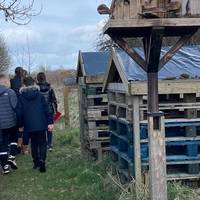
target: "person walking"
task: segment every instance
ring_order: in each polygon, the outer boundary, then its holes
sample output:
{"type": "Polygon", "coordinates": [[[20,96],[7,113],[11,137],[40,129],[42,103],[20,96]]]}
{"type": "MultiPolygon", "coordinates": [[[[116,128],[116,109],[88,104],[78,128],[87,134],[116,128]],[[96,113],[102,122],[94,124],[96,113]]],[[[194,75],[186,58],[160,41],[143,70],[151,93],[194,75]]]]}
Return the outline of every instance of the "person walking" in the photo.
{"type": "MultiPolygon", "coordinates": [[[[16,67],[15,70],[15,74],[14,79],[13,77],[10,81],[11,90],[12,88],[15,92],[17,96],[18,99],[20,95],[19,91],[22,86],[24,74],[24,69],[21,67],[16,67]]],[[[18,138],[18,151],[16,152],[20,153],[22,149],[22,141],[23,141],[22,137],[23,133],[19,133],[17,130],[16,135],[18,138]]]]}
{"type": "Polygon", "coordinates": [[[29,134],[31,142],[31,152],[33,160],[33,168],[35,169],[39,168],[39,172],[46,172],[46,168],[45,163],[47,151],[46,130],[52,131],[54,126],[53,125],[53,120],[52,116],[49,111],[49,107],[44,97],[39,91],[39,87],[35,83],[34,79],[30,76],[24,78],[23,82],[25,87],[20,88],[20,94],[19,101],[17,109],[17,113],[19,126],[19,131],[24,132],[29,134]]]}
{"type": "Polygon", "coordinates": [[[20,94],[19,91],[22,86],[23,78],[23,69],[22,67],[18,67],[16,68],[15,69],[15,74],[14,78],[10,80],[11,90],[12,88],[15,92],[18,98],[20,94]]]}
{"type": "MultiPolygon", "coordinates": [[[[57,112],[57,101],[55,93],[53,89],[49,83],[47,82],[45,73],[41,72],[37,74],[37,84],[40,88],[41,95],[42,94],[45,98],[45,99],[48,104],[50,112],[52,116],[53,117],[57,112]]],[[[52,145],[52,138],[53,136],[52,131],[48,131],[47,129],[47,146],[49,151],[52,151],[53,146],[52,145]]]]}
{"type": "Polygon", "coordinates": [[[18,168],[16,163],[15,158],[17,151],[17,140],[18,138],[16,132],[17,134],[17,122],[16,115],[17,97],[14,91],[8,87],[9,81],[9,80],[4,74],[0,74],[0,160],[3,171],[4,174],[8,174],[10,172],[9,168],[9,164],[10,165],[12,169],[16,170],[18,168]],[[10,145],[10,149],[9,150],[8,145],[10,145]]]}

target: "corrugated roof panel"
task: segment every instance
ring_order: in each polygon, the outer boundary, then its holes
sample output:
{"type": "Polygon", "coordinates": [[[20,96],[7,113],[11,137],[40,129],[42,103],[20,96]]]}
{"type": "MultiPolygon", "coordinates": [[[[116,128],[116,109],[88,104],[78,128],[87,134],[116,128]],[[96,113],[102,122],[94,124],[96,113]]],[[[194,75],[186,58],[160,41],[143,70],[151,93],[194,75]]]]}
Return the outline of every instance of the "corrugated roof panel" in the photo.
{"type": "Polygon", "coordinates": [[[109,52],[83,52],[82,55],[84,65],[86,74],[86,76],[89,76],[103,74],[105,73],[108,66],[110,56],[109,52]]]}
{"type": "MultiPolygon", "coordinates": [[[[196,76],[200,77],[200,46],[198,45],[199,46],[184,47],[176,53],[174,57],[160,70],[158,79],[165,79],[170,77],[174,77],[178,78],[183,74],[188,74],[191,78],[196,76]]],[[[118,49],[116,52],[118,58],[120,63],[123,68],[126,75],[128,81],[135,80],[147,80],[147,75],[145,71],[129,56],[123,51],[118,49]]],[[[143,57],[144,57],[144,53],[142,49],[140,48],[136,48],[135,50],[143,57]]],[[[164,47],[162,50],[162,57],[169,49],[169,47],[164,47]]]]}

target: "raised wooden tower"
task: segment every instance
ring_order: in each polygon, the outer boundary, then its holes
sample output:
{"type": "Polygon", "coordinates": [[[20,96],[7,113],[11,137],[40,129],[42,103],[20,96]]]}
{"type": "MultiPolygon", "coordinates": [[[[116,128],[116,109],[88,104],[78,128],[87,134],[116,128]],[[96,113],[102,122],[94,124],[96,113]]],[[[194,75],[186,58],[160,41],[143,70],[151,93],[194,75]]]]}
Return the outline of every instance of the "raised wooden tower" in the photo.
{"type": "MultiPolygon", "coordinates": [[[[100,5],[97,11],[101,14],[109,14],[110,18],[103,31],[110,36],[143,70],[147,72],[148,81],[148,119],[149,141],[149,157],[150,179],[150,195],[152,200],[167,200],[166,171],[165,145],[164,120],[163,113],[159,112],[158,101],[158,72],[174,55],[197,31],[200,26],[200,0],[113,0],[109,9],[106,5],[100,5]],[[137,53],[126,41],[127,38],[140,38],[143,40],[144,52],[144,58],[137,53]],[[161,58],[161,52],[162,42],[164,37],[180,37],[167,53],[161,58]]],[[[141,175],[139,173],[135,175],[136,180],[136,184],[140,185],[141,179],[141,175]]],[[[135,167],[137,167],[139,163],[134,163],[135,167]]]]}

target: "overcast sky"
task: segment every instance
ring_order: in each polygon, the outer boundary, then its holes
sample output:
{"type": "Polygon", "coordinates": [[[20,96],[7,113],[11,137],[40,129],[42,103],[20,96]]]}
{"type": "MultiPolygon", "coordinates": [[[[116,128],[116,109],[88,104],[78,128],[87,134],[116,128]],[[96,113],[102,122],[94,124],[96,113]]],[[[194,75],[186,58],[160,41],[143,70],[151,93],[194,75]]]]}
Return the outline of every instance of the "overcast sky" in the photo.
{"type": "Polygon", "coordinates": [[[105,17],[98,14],[96,10],[98,5],[102,3],[107,3],[111,0],[39,0],[35,0],[35,10],[39,9],[42,4],[42,12],[40,15],[33,18],[30,24],[23,26],[19,26],[15,25],[10,22],[5,22],[2,16],[1,19],[1,27],[0,31],[3,35],[10,51],[14,66],[19,65],[28,65],[27,56],[28,52],[30,51],[32,66],[45,65],[55,68],[62,66],[66,68],[76,68],[78,50],[87,51],[95,51],[95,42],[104,21],[105,17]]]}

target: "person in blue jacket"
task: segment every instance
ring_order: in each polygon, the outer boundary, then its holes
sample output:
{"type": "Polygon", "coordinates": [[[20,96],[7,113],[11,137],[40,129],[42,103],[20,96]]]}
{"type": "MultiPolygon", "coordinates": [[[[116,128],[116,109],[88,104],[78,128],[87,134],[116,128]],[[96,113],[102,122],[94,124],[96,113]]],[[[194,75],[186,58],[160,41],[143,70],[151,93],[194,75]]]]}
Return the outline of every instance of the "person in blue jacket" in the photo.
{"type": "Polygon", "coordinates": [[[10,165],[12,169],[17,169],[17,165],[15,159],[16,154],[17,150],[17,139],[18,139],[16,134],[17,130],[16,108],[17,102],[17,97],[15,93],[12,89],[9,88],[9,79],[4,74],[0,74],[0,163],[2,167],[3,171],[3,174],[7,174],[10,172],[9,165],[10,165]],[[10,148],[7,148],[9,144],[10,148]]]}
{"type": "Polygon", "coordinates": [[[25,87],[20,88],[20,95],[18,103],[17,111],[19,130],[21,132],[25,132],[30,135],[31,143],[31,152],[33,160],[33,168],[35,169],[39,168],[39,172],[46,172],[46,168],[45,163],[47,151],[46,130],[52,131],[54,126],[53,125],[53,119],[50,113],[48,105],[44,97],[39,91],[39,87],[35,85],[35,82],[33,78],[29,76],[24,78],[23,83],[25,87]]]}

